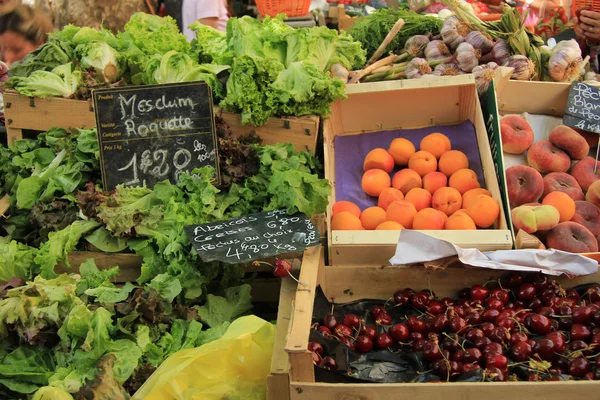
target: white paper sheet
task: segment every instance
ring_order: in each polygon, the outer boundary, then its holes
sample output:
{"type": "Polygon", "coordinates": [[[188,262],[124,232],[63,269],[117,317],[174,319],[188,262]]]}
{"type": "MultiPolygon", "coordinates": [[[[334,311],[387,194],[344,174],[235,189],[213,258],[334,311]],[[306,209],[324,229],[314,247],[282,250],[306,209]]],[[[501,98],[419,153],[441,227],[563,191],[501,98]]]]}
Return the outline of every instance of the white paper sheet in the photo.
{"type": "Polygon", "coordinates": [[[449,242],[437,239],[417,231],[409,230],[402,230],[394,257],[389,262],[393,265],[402,265],[429,262],[456,255],[462,263],[471,266],[491,269],[530,272],[539,272],[556,276],[564,274],[571,276],[576,276],[593,274],[598,272],[598,263],[594,260],[580,255],[557,250],[502,250],[483,253],[476,249],[463,249],[449,242]]]}

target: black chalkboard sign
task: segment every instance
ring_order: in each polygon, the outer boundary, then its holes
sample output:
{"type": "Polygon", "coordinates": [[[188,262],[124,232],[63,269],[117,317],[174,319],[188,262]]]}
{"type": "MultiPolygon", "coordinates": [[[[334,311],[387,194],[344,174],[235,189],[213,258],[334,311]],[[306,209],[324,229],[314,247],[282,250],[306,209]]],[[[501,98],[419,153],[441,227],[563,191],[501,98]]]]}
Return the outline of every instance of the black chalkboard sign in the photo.
{"type": "Polygon", "coordinates": [[[242,217],[199,225],[184,226],[184,229],[194,248],[204,262],[217,261],[234,264],[271,257],[276,255],[298,251],[319,244],[320,240],[320,235],[318,231],[304,214],[300,213],[288,215],[284,209],[252,214],[242,217]]]}
{"type": "Polygon", "coordinates": [[[563,123],[568,126],[586,131],[600,134],[600,89],[580,82],[574,82],[571,87],[569,94],[566,111],[563,119],[563,123]]]}
{"type": "Polygon", "coordinates": [[[105,190],[112,190],[118,185],[151,187],[158,182],[168,179],[175,184],[182,173],[190,173],[196,168],[212,165],[215,169],[214,181],[219,180],[217,145],[212,106],[212,94],[209,86],[203,82],[144,86],[94,90],[93,94],[99,142],[103,182],[105,190]]]}

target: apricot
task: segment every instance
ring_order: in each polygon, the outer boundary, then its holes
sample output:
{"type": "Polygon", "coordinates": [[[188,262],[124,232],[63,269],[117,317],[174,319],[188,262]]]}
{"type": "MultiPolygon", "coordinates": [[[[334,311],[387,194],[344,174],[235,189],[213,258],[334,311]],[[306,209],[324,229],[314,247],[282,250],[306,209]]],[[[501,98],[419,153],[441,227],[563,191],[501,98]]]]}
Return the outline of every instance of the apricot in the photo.
{"type": "Polygon", "coordinates": [[[391,187],[392,188],[387,188],[383,190],[379,196],[378,201],[378,206],[387,211],[387,208],[391,202],[399,200],[404,200],[404,194],[399,190],[395,188],[391,187]]]}
{"type": "Polygon", "coordinates": [[[415,216],[413,222],[413,229],[418,230],[442,230],[444,227],[444,219],[436,209],[430,208],[425,208],[418,212],[415,216]]]}
{"type": "Polygon", "coordinates": [[[437,210],[440,215],[441,215],[443,220],[444,220],[444,224],[448,219],[448,215],[443,212],[439,210],[437,210]]]}
{"type": "Polygon", "coordinates": [[[433,154],[426,151],[419,151],[414,154],[410,158],[408,163],[408,167],[418,173],[422,178],[429,173],[437,171],[437,162],[436,158],[433,154]]]}
{"type": "Polygon", "coordinates": [[[422,180],[420,175],[416,172],[410,169],[405,168],[395,173],[392,179],[392,187],[401,191],[405,195],[413,188],[418,187],[422,187],[422,180]]]}
{"type": "Polygon", "coordinates": [[[478,181],[477,174],[473,170],[469,169],[461,169],[452,174],[449,180],[449,186],[454,188],[458,190],[461,194],[461,195],[472,189],[480,188],[480,184],[478,181]]]}
{"type": "Polygon", "coordinates": [[[360,216],[360,220],[363,228],[367,230],[374,230],[377,226],[386,221],[386,212],[382,207],[373,206],[375,207],[370,207],[364,210],[360,216]]]}
{"type": "Polygon", "coordinates": [[[444,174],[449,177],[457,171],[461,169],[467,169],[469,166],[469,162],[467,156],[463,152],[456,150],[451,150],[442,154],[439,160],[438,165],[438,170],[444,174]]]}
{"type": "Polygon", "coordinates": [[[491,193],[487,190],[483,188],[475,188],[477,189],[472,189],[464,193],[462,197],[462,208],[467,209],[471,203],[473,199],[477,197],[479,195],[486,195],[492,197],[491,193]]]}
{"type": "Polygon", "coordinates": [[[448,177],[441,172],[431,172],[423,177],[422,181],[423,185],[423,188],[427,190],[432,194],[439,188],[447,186],[448,177]]]}
{"type": "Polygon", "coordinates": [[[413,224],[413,220],[417,212],[415,206],[411,203],[405,200],[399,200],[391,203],[386,211],[386,220],[396,222],[400,224],[407,229],[412,229],[413,224]]]}
{"type": "Polygon", "coordinates": [[[422,209],[430,207],[431,205],[432,196],[430,192],[424,189],[420,188],[413,188],[406,194],[405,200],[411,202],[415,207],[418,212],[422,209]]]}
{"type": "Polygon", "coordinates": [[[394,221],[385,221],[376,227],[376,230],[401,230],[405,228],[400,224],[394,221]]]}
{"type": "Polygon", "coordinates": [[[415,147],[412,142],[407,139],[403,138],[395,138],[391,143],[388,149],[388,153],[392,156],[396,165],[401,166],[407,166],[410,158],[416,151],[415,147]]]}
{"type": "Polygon", "coordinates": [[[449,216],[461,208],[462,204],[462,197],[460,193],[457,189],[450,187],[444,187],[437,190],[433,195],[431,204],[433,208],[442,212],[449,216]]]}
{"type": "Polygon", "coordinates": [[[473,201],[467,210],[467,213],[478,227],[487,228],[493,225],[497,221],[500,212],[500,208],[497,201],[493,198],[486,195],[478,195],[473,201]]]}
{"type": "Polygon", "coordinates": [[[445,135],[441,133],[432,133],[423,138],[420,143],[420,150],[429,152],[434,155],[436,159],[439,159],[442,155],[444,153],[451,150],[451,143],[449,138],[445,135]]]}
{"type": "Polygon", "coordinates": [[[444,228],[447,230],[476,230],[476,226],[472,219],[464,212],[455,212],[452,216],[448,217],[447,221],[445,223],[444,228]]]}
{"type": "Polygon", "coordinates": [[[349,212],[357,217],[360,217],[361,212],[359,207],[355,204],[349,201],[337,201],[332,207],[332,216],[334,216],[340,212],[344,211],[349,212]]]}
{"type": "Polygon", "coordinates": [[[337,214],[332,218],[331,229],[334,230],[362,230],[363,228],[360,219],[353,214],[346,211],[342,211],[337,214]]]}
{"type": "Polygon", "coordinates": [[[380,169],[385,171],[389,173],[393,170],[394,166],[394,159],[385,149],[381,148],[375,148],[369,152],[365,158],[363,166],[364,172],[373,169],[380,169]]]}
{"type": "Polygon", "coordinates": [[[362,181],[361,185],[363,190],[366,194],[374,197],[378,197],[383,190],[390,187],[391,181],[389,174],[385,171],[380,169],[370,169],[363,174],[362,181]]]}
{"type": "Polygon", "coordinates": [[[576,206],[575,201],[567,194],[563,192],[551,192],[543,199],[542,204],[554,206],[558,211],[560,215],[560,222],[570,221],[575,214],[576,206]]]}

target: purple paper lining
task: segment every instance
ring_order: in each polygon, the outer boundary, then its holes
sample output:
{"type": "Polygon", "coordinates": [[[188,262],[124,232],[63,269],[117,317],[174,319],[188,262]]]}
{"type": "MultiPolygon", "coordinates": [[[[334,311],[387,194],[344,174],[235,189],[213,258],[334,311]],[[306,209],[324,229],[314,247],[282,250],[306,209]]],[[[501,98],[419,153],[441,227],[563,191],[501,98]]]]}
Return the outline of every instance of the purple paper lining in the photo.
{"type": "MultiPolygon", "coordinates": [[[[368,152],[375,148],[388,148],[393,139],[402,137],[411,141],[418,151],[421,139],[431,133],[439,132],[448,136],[452,144],[452,149],[461,151],[466,154],[469,160],[469,168],[475,171],[482,187],[486,188],[474,125],[469,120],[457,125],[434,126],[420,129],[406,130],[396,130],[335,137],[334,143],[335,147],[335,166],[336,174],[335,179],[336,201],[344,200],[353,202],[363,210],[368,207],[377,205],[377,198],[371,197],[365,194],[361,187],[361,183],[363,172],[363,162],[368,152]]],[[[400,169],[395,168],[391,176],[400,169]]]]}

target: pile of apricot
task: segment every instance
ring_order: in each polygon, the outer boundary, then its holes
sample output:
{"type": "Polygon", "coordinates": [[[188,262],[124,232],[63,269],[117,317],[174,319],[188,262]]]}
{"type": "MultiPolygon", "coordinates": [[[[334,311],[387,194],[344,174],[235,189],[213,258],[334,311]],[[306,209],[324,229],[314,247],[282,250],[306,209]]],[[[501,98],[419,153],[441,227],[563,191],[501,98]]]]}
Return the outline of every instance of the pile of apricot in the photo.
{"type": "Polygon", "coordinates": [[[412,142],[404,138],[396,138],[390,144],[388,149],[376,148],[370,151],[365,158],[363,166],[362,188],[367,195],[378,198],[378,205],[361,210],[355,203],[347,201],[338,201],[332,206],[332,230],[397,230],[404,229],[427,230],[473,230],[479,228],[489,228],[497,221],[500,211],[499,203],[491,197],[491,193],[481,186],[476,173],[469,166],[469,159],[462,151],[452,150],[449,138],[441,133],[432,133],[421,140],[418,151],[412,142]],[[403,168],[390,176],[396,166],[403,168]]]}

